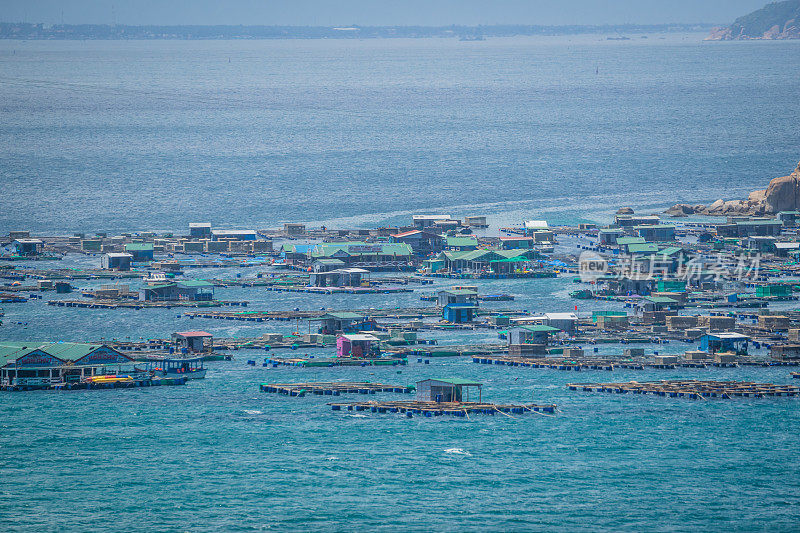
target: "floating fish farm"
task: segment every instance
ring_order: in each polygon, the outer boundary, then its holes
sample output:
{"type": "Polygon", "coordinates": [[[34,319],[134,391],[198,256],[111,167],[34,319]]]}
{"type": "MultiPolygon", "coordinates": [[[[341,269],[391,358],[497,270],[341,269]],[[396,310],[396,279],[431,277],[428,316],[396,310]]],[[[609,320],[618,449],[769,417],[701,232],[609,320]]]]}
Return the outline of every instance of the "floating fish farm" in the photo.
{"type": "Polygon", "coordinates": [[[459,402],[411,401],[379,402],[369,401],[371,402],[358,402],[330,403],[332,411],[368,411],[374,413],[401,413],[410,418],[415,414],[428,417],[448,415],[458,417],[467,417],[472,414],[494,415],[499,413],[503,415],[533,413],[556,413],[556,404],[545,405],[529,404],[503,404],[459,402]]]}
{"type": "Polygon", "coordinates": [[[719,398],[730,399],[734,397],[752,397],[761,398],[771,396],[800,396],[800,387],[789,385],[736,381],[665,380],[667,381],[644,382],[606,383],[573,383],[566,385],[570,390],[590,392],[601,392],[621,394],[651,394],[676,398],[702,399],[709,398],[719,398]]]}
{"type": "Polygon", "coordinates": [[[282,394],[290,396],[302,397],[308,394],[337,396],[341,394],[374,394],[379,392],[384,393],[398,393],[411,394],[415,388],[381,383],[359,382],[309,382],[307,383],[262,383],[259,388],[262,392],[282,394]]]}

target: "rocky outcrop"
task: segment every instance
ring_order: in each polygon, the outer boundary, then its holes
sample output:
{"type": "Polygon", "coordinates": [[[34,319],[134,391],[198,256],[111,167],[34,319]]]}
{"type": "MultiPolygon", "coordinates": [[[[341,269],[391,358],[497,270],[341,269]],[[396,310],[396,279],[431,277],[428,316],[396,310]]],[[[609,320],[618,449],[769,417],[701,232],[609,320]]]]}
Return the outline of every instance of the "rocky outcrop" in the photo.
{"type": "Polygon", "coordinates": [[[760,9],[737,19],[733,24],[727,27],[714,28],[706,39],[711,41],[726,40],[739,40],[762,39],[770,40],[787,39],[800,39],[800,0],[790,0],[771,3],[760,9]]]}
{"type": "Polygon", "coordinates": [[[720,199],[707,206],[702,205],[676,204],[664,212],[672,217],[682,217],[690,215],[757,215],[773,214],[783,211],[800,211],[800,164],[790,175],[772,179],[766,189],[751,192],[746,200],[727,200],[720,199]]]}
{"type": "Polygon", "coordinates": [[[630,215],[634,214],[634,210],[632,208],[628,207],[622,207],[617,210],[616,214],[619,215],[630,215]]]}

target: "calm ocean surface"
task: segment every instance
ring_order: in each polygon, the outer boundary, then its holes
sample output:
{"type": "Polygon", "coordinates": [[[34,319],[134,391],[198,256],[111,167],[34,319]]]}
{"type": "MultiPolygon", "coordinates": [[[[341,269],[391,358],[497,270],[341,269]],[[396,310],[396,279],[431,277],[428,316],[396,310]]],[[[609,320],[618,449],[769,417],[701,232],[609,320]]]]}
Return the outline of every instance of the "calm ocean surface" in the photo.
{"type": "Polygon", "coordinates": [[[654,35],[647,39],[606,42],[602,36],[502,39],[473,42],[449,40],[0,42],[0,231],[23,228],[39,231],[182,230],[190,220],[209,221],[218,226],[271,227],[285,221],[324,221],[355,226],[395,221],[411,212],[445,211],[452,215],[482,213],[513,222],[535,214],[558,220],[607,219],[619,205],[659,209],[679,201],[713,201],[721,196],[736,197],[796,168],[800,143],[800,49],[795,42],[701,43],[702,35],[654,35]]]}
{"type": "MultiPolygon", "coordinates": [[[[411,213],[487,214],[495,225],[539,216],[553,222],[604,221],[622,204],[653,211],[675,203],[738,196],[792,170],[800,157],[800,48],[797,43],[699,43],[699,35],[619,41],[592,38],[457,40],[126,42],[0,42],[0,233],[23,228],[39,232],[185,230],[188,221],[206,220],[223,227],[270,227],[285,221],[316,221],[344,227],[406,221],[411,213]]],[[[468,359],[446,358],[400,368],[272,369],[245,365],[267,354],[238,352],[234,361],[209,363],[208,378],[185,386],[132,390],[0,394],[0,530],[22,531],[478,530],[797,531],[800,523],[800,401],[796,399],[705,401],[569,392],[566,382],[690,378],[791,382],[788,369],[752,368],[666,371],[566,372],[476,365],[468,359]],[[260,381],[368,380],[408,384],[427,377],[462,377],[482,381],[486,400],[559,404],[557,416],[488,417],[427,419],[333,413],[319,396],[293,399],[258,392],[260,381]]],[[[175,330],[205,329],[217,336],[254,336],[269,331],[292,332],[295,325],[187,319],[178,310],[106,311],[51,307],[35,301],[4,306],[0,340],[82,340],[165,337],[175,330]]],[[[250,309],[337,309],[420,305],[419,294],[326,296],[218,288],[219,299],[251,301],[250,309]]],[[[481,293],[513,293],[515,302],[486,303],[488,307],[552,311],[571,310],[571,278],[480,281],[481,293]]],[[[443,343],[497,340],[493,332],[424,334],[443,343]]],[[[99,266],[99,258],[79,256],[32,266],[99,266]]],[[[193,277],[252,275],[258,269],[191,270],[193,277]]],[[[662,345],[661,353],[680,353],[692,345],[662,345]]],[[[606,302],[579,302],[581,312],[603,308],[606,302]]],[[[620,353],[622,346],[601,346],[600,353],[620,353]]]]}

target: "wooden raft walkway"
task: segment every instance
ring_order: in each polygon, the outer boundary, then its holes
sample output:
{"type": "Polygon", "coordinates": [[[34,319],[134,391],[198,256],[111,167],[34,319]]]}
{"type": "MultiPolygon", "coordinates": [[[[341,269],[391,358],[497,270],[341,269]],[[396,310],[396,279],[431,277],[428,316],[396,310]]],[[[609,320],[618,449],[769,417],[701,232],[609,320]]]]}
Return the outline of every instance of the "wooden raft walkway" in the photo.
{"type": "Polygon", "coordinates": [[[604,392],[621,394],[628,393],[699,399],[714,397],[729,399],[735,397],[751,397],[761,398],[767,396],[800,396],[800,387],[789,385],[777,385],[769,383],[730,381],[669,380],[651,382],[599,383],[571,383],[566,386],[571,390],[580,390],[588,392],[604,392]]]}
{"type": "Polygon", "coordinates": [[[248,301],[221,301],[217,300],[205,301],[191,301],[187,300],[169,301],[148,301],[114,300],[51,300],[46,303],[51,306],[84,308],[95,309],[120,309],[124,308],[129,309],[156,308],[188,307],[193,308],[231,306],[238,306],[247,307],[248,301]]]}
{"type": "Polygon", "coordinates": [[[337,396],[343,393],[356,394],[374,394],[380,392],[403,393],[408,394],[412,392],[414,388],[395,385],[378,383],[362,382],[309,382],[307,383],[286,383],[282,384],[278,383],[263,383],[259,386],[262,392],[283,394],[288,396],[303,397],[307,393],[318,395],[330,395],[337,396]]]}
{"type": "Polygon", "coordinates": [[[483,414],[492,415],[499,413],[509,416],[508,413],[523,414],[527,412],[550,413],[555,413],[556,404],[545,405],[527,404],[506,405],[486,403],[468,402],[453,402],[411,401],[379,402],[370,401],[363,402],[329,403],[334,411],[340,411],[344,409],[350,411],[370,411],[374,413],[404,413],[408,417],[418,414],[427,417],[447,415],[459,417],[467,417],[471,414],[483,414]]]}
{"type": "MultiPolygon", "coordinates": [[[[738,362],[691,361],[687,360],[672,364],[657,364],[649,362],[633,360],[628,361],[613,359],[572,359],[566,360],[555,357],[541,358],[514,356],[504,356],[500,357],[472,357],[474,363],[551,369],[565,371],[599,370],[612,371],[620,369],[636,370],[655,369],[700,368],[719,367],[730,368],[739,366],[738,362]]],[[[762,366],[770,366],[766,364],[762,366]]]]}

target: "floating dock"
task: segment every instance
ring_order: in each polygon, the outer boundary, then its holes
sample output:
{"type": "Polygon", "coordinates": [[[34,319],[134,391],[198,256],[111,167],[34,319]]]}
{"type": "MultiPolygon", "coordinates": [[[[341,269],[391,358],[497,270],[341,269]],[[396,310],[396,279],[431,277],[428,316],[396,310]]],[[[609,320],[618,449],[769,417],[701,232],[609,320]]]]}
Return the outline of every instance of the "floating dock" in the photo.
{"type": "Polygon", "coordinates": [[[51,300],[46,303],[51,306],[84,308],[93,309],[119,309],[123,308],[130,309],[186,307],[195,308],[230,306],[239,306],[246,307],[249,302],[245,301],[224,301],[214,300],[206,301],[200,300],[196,301],[186,300],[162,301],[100,300],[51,300]]]}
{"type": "MultiPolygon", "coordinates": [[[[291,358],[264,359],[262,366],[267,367],[271,366],[275,368],[279,366],[316,367],[355,366],[394,366],[407,364],[407,359],[401,358],[375,358],[371,359],[361,358],[337,357],[297,357],[291,358]]],[[[248,364],[255,366],[255,360],[248,360],[248,364]]]]}
{"type": "Polygon", "coordinates": [[[127,388],[136,388],[156,386],[164,386],[183,385],[187,383],[188,378],[184,377],[177,377],[175,378],[164,378],[119,380],[95,382],[85,381],[73,383],[53,383],[43,386],[13,385],[4,385],[0,387],[2,391],[56,390],[87,390],[104,389],[127,388]]]}
{"type": "Polygon", "coordinates": [[[283,384],[277,383],[262,383],[259,388],[262,392],[282,394],[290,396],[303,397],[307,393],[318,395],[330,395],[337,396],[341,394],[374,394],[379,392],[402,393],[409,394],[414,390],[413,388],[396,385],[378,383],[362,382],[311,382],[307,383],[287,383],[283,384]]]}
{"type": "Polygon", "coordinates": [[[493,415],[498,413],[510,416],[509,414],[524,414],[528,412],[549,413],[555,413],[556,405],[519,404],[511,405],[469,402],[402,401],[388,402],[358,402],[330,403],[332,410],[337,411],[345,410],[350,411],[369,411],[375,413],[404,413],[408,418],[416,414],[429,417],[446,415],[460,417],[467,417],[472,414],[480,414],[493,415]]]}
{"type": "MultiPolygon", "coordinates": [[[[658,364],[651,362],[632,360],[606,359],[593,358],[581,359],[560,359],[556,357],[541,358],[512,356],[503,356],[499,357],[473,357],[474,363],[525,367],[566,371],[599,370],[612,371],[622,369],[633,370],[658,369],[695,368],[722,367],[727,368],[740,366],[738,362],[692,361],[687,360],[669,364],[658,364]]],[[[758,366],[771,366],[765,363],[758,366]]]]}
{"type": "Polygon", "coordinates": [[[729,381],[668,380],[667,381],[611,383],[571,383],[566,386],[571,390],[590,392],[602,392],[622,394],[628,393],[637,394],[651,394],[662,396],[696,399],[702,399],[711,397],[729,399],[735,397],[752,397],[761,398],[769,396],[800,396],[800,387],[789,385],[779,385],[768,383],[729,381]]]}

